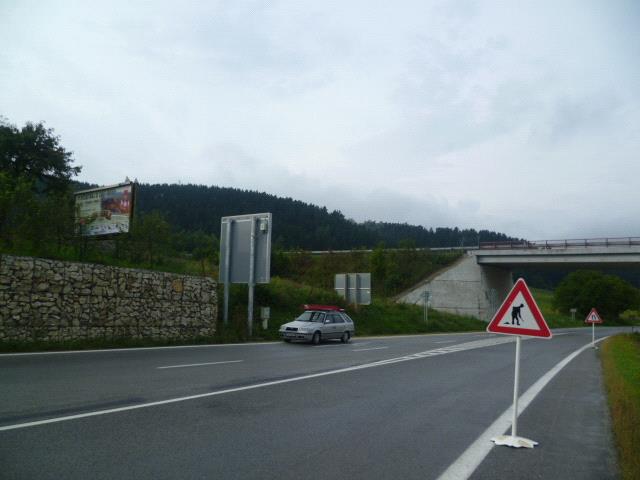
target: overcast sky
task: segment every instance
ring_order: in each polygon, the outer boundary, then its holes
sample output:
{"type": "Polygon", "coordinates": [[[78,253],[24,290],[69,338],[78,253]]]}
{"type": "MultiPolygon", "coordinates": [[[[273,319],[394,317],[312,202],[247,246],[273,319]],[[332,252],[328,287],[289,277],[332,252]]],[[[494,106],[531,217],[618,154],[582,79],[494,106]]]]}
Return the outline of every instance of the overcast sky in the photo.
{"type": "Polygon", "coordinates": [[[108,185],[134,176],[144,183],[196,183],[263,191],[341,210],[347,217],[437,226],[484,228],[533,239],[640,236],[640,2],[632,0],[440,1],[145,1],[50,1],[0,0],[0,114],[13,124],[44,120],[83,168],[79,180],[108,185]]]}

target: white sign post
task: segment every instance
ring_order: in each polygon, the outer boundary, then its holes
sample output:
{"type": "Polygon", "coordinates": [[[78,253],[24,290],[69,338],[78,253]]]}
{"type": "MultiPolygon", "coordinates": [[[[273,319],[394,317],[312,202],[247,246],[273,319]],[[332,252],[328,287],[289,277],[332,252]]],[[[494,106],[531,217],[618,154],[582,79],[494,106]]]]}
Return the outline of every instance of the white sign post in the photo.
{"type": "Polygon", "coordinates": [[[524,280],[520,277],[487,327],[487,332],[501,334],[516,335],[515,370],[513,400],[513,410],[511,435],[502,435],[490,439],[497,445],[504,445],[517,448],[532,448],[539,443],[526,438],[517,436],[517,428],[521,340],[522,336],[536,337],[550,339],[552,335],[543,317],[524,280]]]}

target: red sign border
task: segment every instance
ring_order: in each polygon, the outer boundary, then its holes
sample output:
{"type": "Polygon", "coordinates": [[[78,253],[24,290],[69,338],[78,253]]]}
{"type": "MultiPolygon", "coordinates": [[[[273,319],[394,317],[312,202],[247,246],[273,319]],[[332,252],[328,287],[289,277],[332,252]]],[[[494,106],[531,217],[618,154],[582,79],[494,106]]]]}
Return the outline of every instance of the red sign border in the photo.
{"type": "Polygon", "coordinates": [[[524,279],[519,278],[501,306],[496,313],[487,327],[486,331],[490,333],[524,336],[534,337],[548,339],[552,339],[552,334],[524,279]],[[525,329],[502,326],[498,325],[508,310],[512,305],[518,293],[522,294],[533,316],[541,330],[525,329]]]}
{"type": "Polygon", "coordinates": [[[589,313],[585,319],[584,323],[591,324],[600,324],[604,323],[602,318],[597,311],[595,307],[592,307],[591,311],[589,313]],[[590,317],[592,313],[595,313],[599,320],[600,321],[589,321],[589,317],[590,317]]]}

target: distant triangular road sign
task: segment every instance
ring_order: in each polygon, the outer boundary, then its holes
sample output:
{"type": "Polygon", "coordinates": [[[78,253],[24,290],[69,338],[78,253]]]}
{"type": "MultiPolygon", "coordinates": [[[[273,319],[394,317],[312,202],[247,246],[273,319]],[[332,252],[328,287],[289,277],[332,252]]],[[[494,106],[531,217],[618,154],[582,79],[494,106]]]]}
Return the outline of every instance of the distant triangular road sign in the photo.
{"type": "Polygon", "coordinates": [[[593,324],[598,323],[603,323],[602,319],[595,308],[592,308],[590,312],[587,316],[585,320],[585,323],[589,323],[593,324]]]}
{"type": "Polygon", "coordinates": [[[552,334],[541,312],[532,296],[530,291],[523,278],[521,278],[516,281],[514,286],[497,312],[487,327],[487,332],[493,333],[546,338],[551,338],[552,334]]]}

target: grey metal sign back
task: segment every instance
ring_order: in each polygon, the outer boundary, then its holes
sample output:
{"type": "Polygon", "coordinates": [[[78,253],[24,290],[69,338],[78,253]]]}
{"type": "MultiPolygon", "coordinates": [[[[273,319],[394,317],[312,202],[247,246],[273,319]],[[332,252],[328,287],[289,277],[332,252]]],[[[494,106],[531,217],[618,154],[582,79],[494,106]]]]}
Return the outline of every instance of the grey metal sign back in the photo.
{"type": "Polygon", "coordinates": [[[231,283],[244,283],[248,285],[248,310],[247,327],[249,338],[252,334],[253,320],[254,289],[255,283],[270,283],[271,233],[271,213],[260,213],[225,217],[221,218],[220,254],[220,260],[219,281],[224,284],[224,323],[228,324],[229,287],[231,283]]]}
{"type": "Polygon", "coordinates": [[[254,276],[252,284],[270,283],[271,233],[271,213],[256,214],[222,217],[221,222],[219,279],[221,283],[236,283],[249,284],[253,261],[254,276]]]}
{"type": "Polygon", "coordinates": [[[371,305],[371,273],[347,273],[345,274],[336,274],[335,279],[334,288],[337,294],[346,299],[349,304],[362,305],[371,305]]]}

